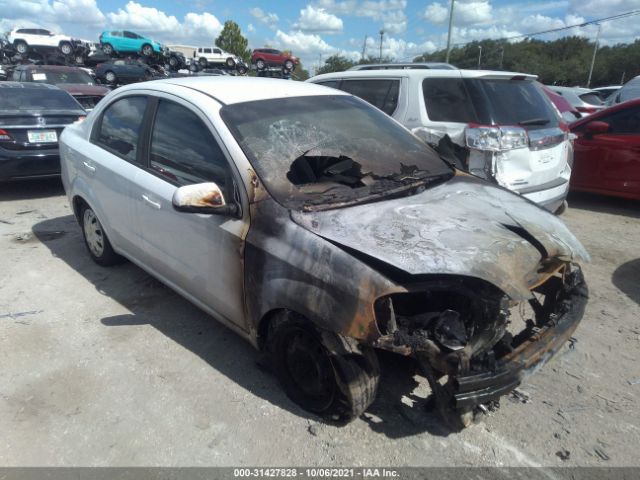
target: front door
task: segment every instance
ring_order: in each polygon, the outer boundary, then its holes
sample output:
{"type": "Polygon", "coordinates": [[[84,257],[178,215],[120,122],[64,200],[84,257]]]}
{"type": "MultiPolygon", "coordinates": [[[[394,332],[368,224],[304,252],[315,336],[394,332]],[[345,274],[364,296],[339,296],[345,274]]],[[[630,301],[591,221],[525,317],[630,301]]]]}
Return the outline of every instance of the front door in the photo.
{"type": "Polygon", "coordinates": [[[243,271],[244,239],[248,222],[248,213],[243,219],[231,216],[197,214],[178,212],[172,207],[172,198],[178,186],[206,182],[218,183],[228,201],[234,197],[236,176],[207,119],[197,108],[186,103],[159,98],[150,135],[147,169],[137,177],[138,227],[144,240],[146,250],[144,263],[164,279],[223,319],[245,330],[243,291],[243,271]]]}

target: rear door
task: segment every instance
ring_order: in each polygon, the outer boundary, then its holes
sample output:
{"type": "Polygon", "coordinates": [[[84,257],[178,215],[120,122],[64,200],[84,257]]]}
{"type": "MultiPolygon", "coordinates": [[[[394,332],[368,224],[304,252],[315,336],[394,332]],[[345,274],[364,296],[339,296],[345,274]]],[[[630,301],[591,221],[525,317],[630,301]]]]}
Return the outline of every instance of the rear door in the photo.
{"type": "Polygon", "coordinates": [[[144,262],[146,267],[224,320],[245,329],[243,295],[243,243],[248,221],[248,213],[242,218],[218,215],[208,215],[179,212],[173,208],[172,199],[177,188],[184,185],[207,182],[216,182],[230,200],[240,191],[234,187],[241,184],[236,170],[207,117],[195,106],[173,96],[160,96],[156,101],[156,108],[149,136],[147,161],[149,167],[137,179],[136,203],[138,219],[137,226],[144,243],[144,262]]]}
{"type": "Polygon", "coordinates": [[[638,196],[640,192],[640,107],[633,106],[601,117],[596,120],[608,123],[610,127],[609,132],[601,134],[591,135],[586,132],[586,124],[576,132],[578,136],[575,142],[576,157],[572,182],[575,186],[600,191],[605,191],[638,196]]]}
{"type": "Polygon", "coordinates": [[[141,141],[142,127],[147,110],[148,98],[142,95],[133,95],[119,98],[108,105],[101,113],[92,130],[91,139],[77,167],[80,174],[92,188],[96,202],[93,207],[102,223],[108,226],[108,233],[115,246],[137,258],[140,254],[140,248],[142,243],[134,226],[135,201],[133,196],[135,180],[142,164],[141,141]]]}

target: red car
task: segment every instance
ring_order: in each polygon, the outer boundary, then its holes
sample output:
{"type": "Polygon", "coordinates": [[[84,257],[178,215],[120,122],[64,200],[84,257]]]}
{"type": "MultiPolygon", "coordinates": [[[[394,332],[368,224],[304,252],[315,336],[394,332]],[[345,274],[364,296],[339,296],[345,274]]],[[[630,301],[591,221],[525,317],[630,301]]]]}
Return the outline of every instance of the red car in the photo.
{"type": "Polygon", "coordinates": [[[538,82],[538,84],[553,103],[559,111],[564,120],[569,123],[573,122],[577,119],[582,118],[582,114],[576,109],[565,99],[550,89],[546,86],[538,82]]]}
{"type": "Polygon", "coordinates": [[[288,55],[278,50],[270,48],[262,48],[258,49],[254,49],[252,53],[251,60],[252,64],[255,64],[258,70],[263,70],[267,67],[284,67],[286,70],[293,71],[299,63],[298,58],[292,55],[288,55]]]}
{"type": "Polygon", "coordinates": [[[593,114],[574,123],[569,127],[577,136],[574,143],[574,164],[570,184],[572,189],[622,197],[630,199],[640,200],[640,99],[635,99],[593,114]]]}

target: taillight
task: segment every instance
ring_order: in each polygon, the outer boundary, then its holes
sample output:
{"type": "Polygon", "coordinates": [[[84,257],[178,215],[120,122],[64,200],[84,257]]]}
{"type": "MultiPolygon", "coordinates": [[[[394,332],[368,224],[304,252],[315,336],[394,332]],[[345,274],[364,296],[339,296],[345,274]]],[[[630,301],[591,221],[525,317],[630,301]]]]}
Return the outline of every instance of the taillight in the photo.
{"type": "Polygon", "coordinates": [[[0,141],[8,141],[12,140],[12,138],[10,134],[6,131],[2,129],[0,129],[0,141]]]}
{"type": "Polygon", "coordinates": [[[465,129],[466,143],[469,148],[488,151],[504,151],[528,147],[528,137],[527,132],[524,128],[518,127],[479,126],[471,125],[465,129]]]}
{"type": "Polygon", "coordinates": [[[598,108],[594,107],[585,107],[579,106],[575,108],[580,112],[590,114],[594,113],[598,111],[598,108]]]}

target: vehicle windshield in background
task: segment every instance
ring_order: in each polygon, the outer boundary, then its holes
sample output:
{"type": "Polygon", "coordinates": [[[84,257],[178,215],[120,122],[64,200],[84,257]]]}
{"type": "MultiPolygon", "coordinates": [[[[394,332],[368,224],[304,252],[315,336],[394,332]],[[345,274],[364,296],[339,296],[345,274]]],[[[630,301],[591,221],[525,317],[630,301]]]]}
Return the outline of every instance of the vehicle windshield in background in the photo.
{"type": "Polygon", "coordinates": [[[9,91],[0,95],[0,111],[56,110],[82,110],[82,108],[75,99],[65,92],[52,87],[48,88],[13,88],[9,91]]]}
{"type": "Polygon", "coordinates": [[[52,84],[56,85],[59,84],[80,84],[93,85],[95,84],[91,76],[83,71],[48,71],[44,72],[33,72],[32,77],[34,82],[52,84]]]}
{"type": "Polygon", "coordinates": [[[579,98],[583,101],[592,105],[597,105],[595,106],[603,105],[603,101],[597,93],[588,92],[590,93],[579,94],[579,98]]]}
{"type": "Polygon", "coordinates": [[[429,118],[434,121],[465,123],[474,123],[486,125],[518,125],[533,128],[543,128],[556,127],[560,124],[557,114],[541,89],[533,82],[525,80],[497,79],[427,78],[423,82],[423,93],[429,118]]]}
{"type": "Polygon", "coordinates": [[[453,175],[453,169],[440,159],[435,152],[379,110],[354,97],[341,95],[286,98],[249,102],[225,106],[221,112],[222,117],[249,159],[267,189],[276,200],[287,208],[302,209],[317,205],[327,205],[359,203],[390,195],[406,195],[453,175]]]}

